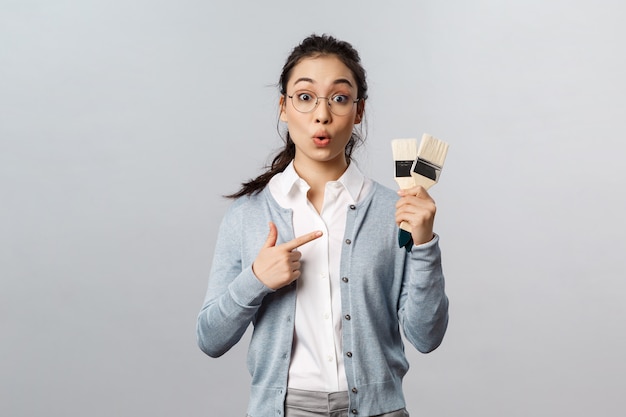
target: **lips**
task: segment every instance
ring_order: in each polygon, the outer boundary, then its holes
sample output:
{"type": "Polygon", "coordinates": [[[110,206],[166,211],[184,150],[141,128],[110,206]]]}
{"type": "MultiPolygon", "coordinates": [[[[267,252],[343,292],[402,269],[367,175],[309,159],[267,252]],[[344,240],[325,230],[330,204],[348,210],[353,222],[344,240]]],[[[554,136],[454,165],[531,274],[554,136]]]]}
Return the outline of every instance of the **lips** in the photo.
{"type": "Polygon", "coordinates": [[[316,146],[321,147],[327,146],[330,142],[331,139],[329,134],[325,131],[317,131],[313,136],[313,140],[316,146]]]}

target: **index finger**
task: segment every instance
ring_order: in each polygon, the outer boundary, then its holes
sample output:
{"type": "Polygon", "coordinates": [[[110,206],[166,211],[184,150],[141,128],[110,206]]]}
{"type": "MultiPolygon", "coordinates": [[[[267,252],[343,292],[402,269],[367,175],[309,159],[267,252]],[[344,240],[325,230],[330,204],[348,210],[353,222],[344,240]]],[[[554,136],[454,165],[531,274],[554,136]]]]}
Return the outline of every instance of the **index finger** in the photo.
{"type": "Polygon", "coordinates": [[[283,247],[290,251],[295,249],[318,238],[322,236],[323,233],[320,231],[315,231],[310,233],[300,236],[288,242],[282,244],[283,247]]]}
{"type": "Polygon", "coordinates": [[[422,198],[427,199],[431,199],[430,195],[424,187],[420,185],[407,189],[399,190],[398,193],[401,197],[408,196],[413,196],[422,198]]]}
{"type": "Polygon", "coordinates": [[[398,195],[402,197],[409,195],[415,196],[416,197],[420,195],[425,195],[429,196],[428,192],[425,188],[420,185],[417,185],[414,187],[398,190],[398,195]]]}

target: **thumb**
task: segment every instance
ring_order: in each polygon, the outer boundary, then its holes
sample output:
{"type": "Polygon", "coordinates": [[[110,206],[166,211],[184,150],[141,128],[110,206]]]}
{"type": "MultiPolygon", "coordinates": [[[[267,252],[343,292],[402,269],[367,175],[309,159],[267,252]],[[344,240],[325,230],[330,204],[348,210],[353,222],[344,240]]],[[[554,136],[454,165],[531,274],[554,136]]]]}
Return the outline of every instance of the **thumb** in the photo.
{"type": "Polygon", "coordinates": [[[276,226],[273,222],[269,222],[269,233],[267,238],[263,246],[265,248],[267,248],[272,247],[276,245],[277,237],[278,235],[276,226]]]}

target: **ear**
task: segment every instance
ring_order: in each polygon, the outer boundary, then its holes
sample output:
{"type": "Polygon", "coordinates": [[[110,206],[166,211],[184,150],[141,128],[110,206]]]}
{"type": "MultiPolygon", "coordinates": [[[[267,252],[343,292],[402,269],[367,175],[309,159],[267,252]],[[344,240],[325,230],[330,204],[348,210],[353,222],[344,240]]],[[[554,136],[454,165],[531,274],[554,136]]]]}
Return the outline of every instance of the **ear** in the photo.
{"type": "Polygon", "coordinates": [[[280,120],[284,122],[287,122],[286,109],[286,97],[285,95],[281,95],[279,99],[280,120]]]}
{"type": "Polygon", "coordinates": [[[361,99],[357,104],[357,111],[355,117],[354,124],[358,124],[362,121],[364,113],[365,104],[365,100],[361,99]]]}

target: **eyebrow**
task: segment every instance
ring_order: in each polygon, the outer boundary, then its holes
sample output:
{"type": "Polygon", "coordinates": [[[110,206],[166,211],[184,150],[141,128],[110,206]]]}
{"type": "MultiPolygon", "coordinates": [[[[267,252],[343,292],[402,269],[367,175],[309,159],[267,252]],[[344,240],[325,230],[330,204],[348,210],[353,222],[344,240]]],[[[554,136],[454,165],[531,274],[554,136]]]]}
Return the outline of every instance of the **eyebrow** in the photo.
{"type": "MultiPolygon", "coordinates": [[[[342,84],[346,84],[351,87],[353,87],[353,85],[348,79],[342,78],[340,78],[332,82],[335,85],[342,84]]],[[[315,81],[313,79],[306,77],[301,77],[294,82],[294,86],[300,82],[307,82],[315,85],[315,81]]]]}

